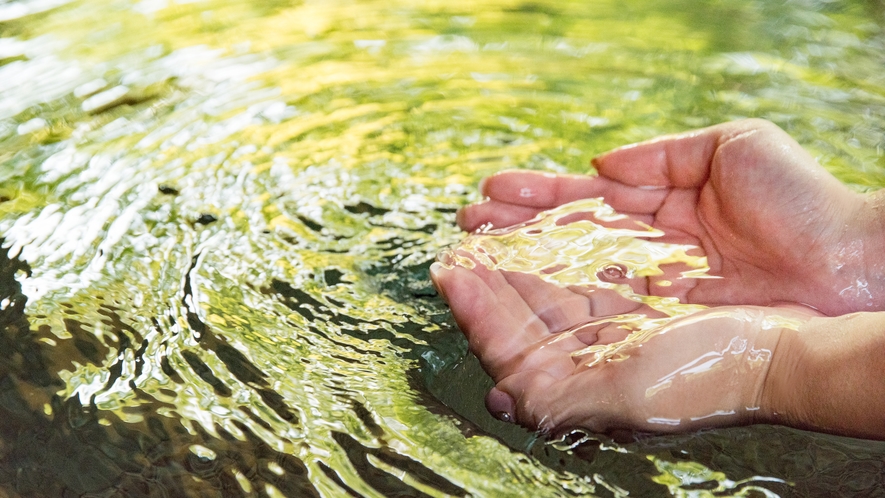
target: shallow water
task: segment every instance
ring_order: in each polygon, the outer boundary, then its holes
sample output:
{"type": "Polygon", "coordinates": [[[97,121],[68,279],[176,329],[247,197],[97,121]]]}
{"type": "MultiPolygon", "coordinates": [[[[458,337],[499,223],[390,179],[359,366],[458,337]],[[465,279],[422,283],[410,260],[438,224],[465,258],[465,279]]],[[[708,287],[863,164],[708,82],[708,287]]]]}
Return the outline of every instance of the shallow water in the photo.
{"type": "Polygon", "coordinates": [[[0,488],[6,495],[139,495],[395,496],[848,495],[883,491],[885,444],[764,426],[667,437],[644,437],[627,445],[580,435],[553,445],[487,416],[481,398],[490,386],[429,282],[427,269],[437,251],[463,237],[454,226],[454,209],[477,197],[475,185],[483,176],[512,167],[583,173],[593,155],[617,145],[745,116],[765,117],[781,125],[841,179],[861,189],[885,186],[885,6],[879,1],[606,1],[303,1],[0,1],[0,232],[7,255],[0,265],[0,418],[0,488]]]}

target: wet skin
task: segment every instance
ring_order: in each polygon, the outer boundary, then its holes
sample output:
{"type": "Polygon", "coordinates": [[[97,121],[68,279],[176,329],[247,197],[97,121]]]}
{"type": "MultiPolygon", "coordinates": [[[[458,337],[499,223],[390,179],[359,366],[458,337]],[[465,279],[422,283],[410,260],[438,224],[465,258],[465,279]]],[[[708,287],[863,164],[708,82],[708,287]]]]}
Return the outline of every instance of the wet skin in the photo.
{"type": "Polygon", "coordinates": [[[649,293],[679,297],[682,302],[712,305],[737,304],[767,305],[797,301],[832,317],[850,312],[885,310],[885,195],[865,195],[852,191],[827,172],[788,135],[773,124],[759,120],[743,120],[625,147],[602,155],[593,161],[599,176],[546,174],[526,171],[507,171],[485,179],[480,189],[488,199],[461,209],[457,223],[468,232],[486,224],[501,227],[524,221],[543,210],[582,198],[600,197],[617,210],[666,233],[660,241],[696,245],[708,259],[712,274],[723,278],[714,280],[673,280],[680,267],[658,278],[676,281],[672,287],[648,286],[649,293]]]}
{"type": "Polygon", "coordinates": [[[885,314],[863,313],[834,318],[823,316],[884,309],[881,292],[882,220],[876,216],[881,197],[855,194],[824,171],[790,137],[769,123],[751,119],[619,149],[595,160],[599,177],[555,176],[526,172],[506,172],[487,179],[481,187],[489,200],[462,209],[458,223],[468,231],[485,224],[504,226],[529,219],[541,210],[582,198],[601,196],[616,209],[665,232],[665,242],[696,244],[708,258],[715,280],[678,279],[678,267],[657,278],[673,280],[676,285],[660,287],[653,281],[634,283],[633,288],[678,297],[685,302],[720,306],[674,321],[667,331],[630,350],[627,360],[586,367],[587,358],[572,355],[588,345],[623,341],[630,331],[604,324],[575,335],[560,336],[563,329],[620,311],[592,305],[584,291],[559,288],[531,276],[476,268],[432,266],[432,278],[448,303],[471,348],[497,384],[486,399],[491,413],[547,433],[578,426],[605,433],[620,428],[672,433],[707,427],[768,422],[865,437],[885,438],[885,422],[879,421],[885,390],[885,314]],[[832,358],[845,360],[833,367],[832,358]]]}

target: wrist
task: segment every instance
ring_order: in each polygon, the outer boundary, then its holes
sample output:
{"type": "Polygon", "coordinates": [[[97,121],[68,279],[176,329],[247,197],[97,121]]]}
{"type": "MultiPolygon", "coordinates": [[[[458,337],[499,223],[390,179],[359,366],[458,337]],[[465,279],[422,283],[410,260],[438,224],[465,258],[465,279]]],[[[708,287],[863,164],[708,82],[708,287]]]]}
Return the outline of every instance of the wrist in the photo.
{"type": "Polygon", "coordinates": [[[885,422],[881,415],[885,410],[885,377],[881,374],[885,362],[885,313],[855,313],[833,318],[812,318],[796,330],[783,329],[772,359],[760,399],[760,409],[756,422],[779,424],[804,429],[864,438],[885,439],[885,422]]]}
{"type": "Polygon", "coordinates": [[[785,329],[779,329],[779,338],[777,342],[766,374],[763,380],[757,404],[760,408],[755,414],[754,422],[795,426],[802,417],[800,413],[806,401],[798,399],[802,394],[798,388],[803,375],[800,371],[803,365],[802,342],[799,336],[799,330],[785,329]]]}
{"type": "Polygon", "coordinates": [[[802,361],[799,354],[803,345],[799,332],[806,327],[809,320],[824,316],[813,309],[795,304],[785,304],[770,308],[771,324],[775,323],[780,326],[766,326],[761,328],[759,336],[761,346],[771,352],[765,370],[756,381],[756,388],[753,394],[756,409],[751,412],[749,423],[761,423],[786,424],[785,416],[796,412],[798,403],[794,386],[801,375],[799,371],[802,361]]]}

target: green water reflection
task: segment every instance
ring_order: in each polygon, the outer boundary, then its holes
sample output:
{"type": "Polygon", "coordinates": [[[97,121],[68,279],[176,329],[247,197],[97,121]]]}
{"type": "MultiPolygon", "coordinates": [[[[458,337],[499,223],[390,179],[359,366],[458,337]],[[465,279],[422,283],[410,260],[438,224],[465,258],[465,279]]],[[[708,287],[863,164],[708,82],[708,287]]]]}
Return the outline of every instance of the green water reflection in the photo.
{"type": "Polygon", "coordinates": [[[77,494],[331,496],[844,495],[882,486],[884,445],[768,427],[734,429],[680,437],[646,438],[624,445],[578,434],[552,445],[488,417],[481,402],[488,383],[426,277],[436,252],[459,239],[453,211],[476,195],[478,179],[507,167],[583,173],[594,153],[641,139],[746,116],[770,118],[791,133],[841,179],[861,189],[885,185],[885,9],[880,1],[697,1],[335,1],[0,0],[0,232],[8,255],[0,260],[0,494],[16,496],[77,494]]]}

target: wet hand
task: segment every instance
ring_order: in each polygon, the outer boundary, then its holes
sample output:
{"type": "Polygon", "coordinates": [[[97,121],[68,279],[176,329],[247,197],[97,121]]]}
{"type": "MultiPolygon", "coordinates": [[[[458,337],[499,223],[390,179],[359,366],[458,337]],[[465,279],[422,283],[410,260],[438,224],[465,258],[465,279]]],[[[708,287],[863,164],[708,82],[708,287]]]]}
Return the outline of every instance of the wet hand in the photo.
{"type": "Polygon", "coordinates": [[[580,327],[603,316],[621,313],[643,313],[656,316],[653,311],[604,290],[561,288],[530,275],[489,270],[480,264],[471,269],[458,266],[448,269],[437,263],[431,268],[434,283],[449,303],[454,316],[474,352],[497,385],[487,396],[487,408],[499,418],[549,433],[576,427],[602,432],[624,429],[660,432],[683,432],[701,428],[752,423],[768,411],[761,401],[767,371],[784,327],[797,327],[817,314],[805,308],[722,307],[707,310],[675,320],[643,342],[630,343],[630,332],[615,321],[580,327]],[[616,345],[629,344],[619,361],[609,361],[588,367],[595,354],[575,354],[591,346],[616,345]]]}
{"type": "Polygon", "coordinates": [[[871,197],[853,192],[829,174],[785,132],[765,121],[747,119],[613,150],[593,160],[599,176],[553,175],[522,171],[505,172],[486,179],[481,187],[488,200],[464,208],[457,217],[462,228],[469,231],[487,223],[502,228],[531,218],[541,211],[583,198],[600,197],[620,212],[663,231],[666,236],[659,241],[696,245],[709,262],[711,273],[723,279],[688,279],[669,287],[647,286],[649,294],[674,296],[685,302],[714,305],[741,304],[767,305],[783,302],[801,302],[829,315],[885,309],[885,263],[883,249],[885,222],[872,206],[871,197]]]}

